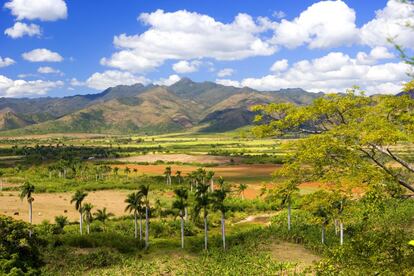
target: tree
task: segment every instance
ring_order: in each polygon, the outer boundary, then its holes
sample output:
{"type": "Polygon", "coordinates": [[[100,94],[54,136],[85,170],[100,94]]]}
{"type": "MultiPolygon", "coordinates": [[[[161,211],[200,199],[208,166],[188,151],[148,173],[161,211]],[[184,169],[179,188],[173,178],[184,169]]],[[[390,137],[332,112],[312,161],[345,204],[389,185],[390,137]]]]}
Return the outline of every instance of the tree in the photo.
{"type": "Polygon", "coordinates": [[[24,222],[19,220],[15,220],[7,216],[1,215],[0,216],[0,275],[40,275],[40,268],[43,264],[42,259],[42,255],[40,251],[41,246],[44,246],[44,242],[38,238],[36,234],[29,238],[26,232],[30,231],[31,226],[24,222]]]}
{"type": "Polygon", "coordinates": [[[125,167],[124,172],[126,176],[127,179],[129,175],[129,174],[131,171],[129,167],[125,167]]]}
{"type": "Polygon", "coordinates": [[[287,220],[288,228],[289,232],[291,229],[291,207],[293,199],[294,196],[297,195],[299,190],[297,186],[297,182],[293,181],[288,181],[280,185],[274,190],[269,194],[269,197],[278,200],[282,208],[287,208],[288,212],[287,220]]]}
{"type": "Polygon", "coordinates": [[[178,181],[179,186],[180,185],[182,181],[182,175],[181,177],[182,172],[178,170],[176,172],[176,177],[178,181]]]}
{"type": "Polygon", "coordinates": [[[239,190],[237,190],[239,194],[243,200],[245,199],[244,192],[247,188],[247,185],[245,184],[239,184],[238,189],[239,190]]]}
{"type": "Polygon", "coordinates": [[[171,185],[171,176],[172,172],[171,167],[169,167],[169,166],[165,168],[164,174],[166,177],[166,179],[167,185],[171,185]]]}
{"type": "MultiPolygon", "coordinates": [[[[199,181],[196,187],[195,196],[195,203],[194,210],[195,214],[194,218],[198,217],[202,210],[203,212],[204,225],[205,239],[205,245],[204,247],[206,251],[208,248],[208,208],[210,204],[210,199],[208,191],[209,189],[209,185],[205,185],[201,179],[199,179],[199,181]]],[[[203,177],[203,174],[199,174],[198,177],[203,177]]]]}
{"type": "Polygon", "coordinates": [[[125,211],[134,212],[134,237],[137,238],[138,236],[138,226],[137,219],[139,215],[140,217],[140,240],[142,240],[142,233],[141,216],[140,211],[142,208],[142,202],[140,194],[137,191],[136,193],[132,193],[128,195],[126,201],[125,199],[125,203],[127,203],[127,208],[126,206],[125,211]]]}
{"type": "MultiPolygon", "coordinates": [[[[27,198],[27,202],[29,203],[29,223],[32,224],[32,214],[33,216],[32,209],[32,203],[34,200],[34,198],[32,196],[35,190],[35,186],[29,182],[25,182],[20,188],[20,199],[22,200],[25,198],[27,198]]],[[[29,231],[29,235],[30,237],[32,236],[32,232],[31,227],[29,231]]]]}
{"type": "Polygon", "coordinates": [[[69,224],[68,218],[65,216],[59,215],[61,216],[56,216],[55,219],[55,223],[59,231],[59,233],[62,233],[64,231],[64,227],[69,224]]]}
{"type": "Polygon", "coordinates": [[[305,209],[309,210],[313,215],[314,219],[317,223],[321,225],[321,240],[322,244],[325,244],[326,236],[326,227],[329,223],[330,220],[333,215],[333,207],[334,199],[332,193],[324,190],[319,191],[315,192],[306,197],[304,201],[305,209]]]}
{"type": "Polygon", "coordinates": [[[3,191],[3,181],[2,176],[3,178],[4,173],[1,169],[0,171],[0,192],[3,191]]]}
{"type": "Polygon", "coordinates": [[[114,214],[110,212],[107,212],[107,208],[105,207],[101,209],[98,209],[94,214],[94,219],[95,219],[104,223],[112,217],[114,216],[114,214]]]}
{"type": "Polygon", "coordinates": [[[213,171],[208,171],[206,175],[207,182],[208,180],[210,183],[210,191],[213,192],[214,190],[214,178],[215,172],[213,171]]]}
{"type": "Polygon", "coordinates": [[[228,207],[225,203],[226,198],[230,191],[230,190],[224,181],[223,178],[220,177],[218,181],[219,185],[219,189],[214,191],[212,195],[212,199],[213,209],[217,211],[220,211],[221,215],[221,227],[222,233],[223,249],[226,250],[225,228],[225,215],[228,209],[228,207]]]}
{"type": "Polygon", "coordinates": [[[355,87],[344,94],[330,94],[317,99],[311,104],[307,106],[297,106],[287,103],[259,106],[254,109],[261,113],[255,120],[264,124],[255,128],[256,135],[263,136],[269,136],[302,135],[303,139],[297,140],[290,144],[292,152],[282,170],[284,176],[288,178],[292,177],[301,181],[320,181],[332,185],[340,183],[346,183],[356,185],[371,185],[377,183],[383,183],[393,189],[398,184],[402,192],[410,191],[414,193],[414,187],[410,180],[414,175],[414,167],[402,156],[396,152],[396,147],[401,143],[414,143],[414,100],[407,96],[394,96],[386,95],[371,97],[366,97],[362,91],[355,87]]]}
{"type": "Polygon", "coordinates": [[[83,232],[83,217],[82,213],[83,211],[82,207],[82,203],[85,198],[88,194],[80,190],[77,190],[73,196],[70,203],[75,203],[75,209],[78,210],[78,211],[80,215],[79,221],[80,227],[80,233],[82,236],[83,232]]]}
{"type": "Polygon", "coordinates": [[[85,203],[83,207],[83,215],[87,224],[87,234],[90,234],[90,224],[93,218],[91,212],[93,208],[93,205],[89,203],[85,203]]]}
{"type": "Polygon", "coordinates": [[[188,191],[186,188],[182,187],[175,190],[174,191],[176,198],[172,205],[173,209],[177,209],[179,212],[179,214],[181,222],[181,247],[184,248],[184,225],[185,209],[187,208],[188,204],[188,191]]]}
{"type": "Polygon", "coordinates": [[[143,200],[143,202],[145,206],[145,216],[146,220],[145,229],[145,249],[148,249],[149,245],[149,213],[150,207],[148,195],[150,190],[149,185],[141,185],[139,189],[138,193],[143,200]]]}

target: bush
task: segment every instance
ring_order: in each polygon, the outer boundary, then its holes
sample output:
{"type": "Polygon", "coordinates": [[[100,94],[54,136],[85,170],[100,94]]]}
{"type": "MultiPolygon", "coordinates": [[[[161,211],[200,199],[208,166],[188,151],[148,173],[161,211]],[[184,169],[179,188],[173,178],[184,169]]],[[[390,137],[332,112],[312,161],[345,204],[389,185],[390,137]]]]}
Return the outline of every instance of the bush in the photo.
{"type": "Polygon", "coordinates": [[[8,217],[0,215],[0,274],[13,275],[21,275],[25,274],[30,275],[35,275],[39,274],[39,269],[43,264],[40,253],[39,247],[45,243],[37,237],[36,233],[32,233],[32,237],[29,237],[29,225],[21,221],[16,221],[8,217]]]}

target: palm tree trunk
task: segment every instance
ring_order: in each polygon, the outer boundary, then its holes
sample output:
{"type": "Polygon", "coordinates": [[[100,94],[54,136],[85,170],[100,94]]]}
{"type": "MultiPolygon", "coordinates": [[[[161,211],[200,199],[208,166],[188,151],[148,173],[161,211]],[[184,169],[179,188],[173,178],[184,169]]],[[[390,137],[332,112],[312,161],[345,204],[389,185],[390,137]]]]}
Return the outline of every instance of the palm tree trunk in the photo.
{"type": "Polygon", "coordinates": [[[182,214],[182,211],[180,211],[181,215],[180,213],[181,221],[181,246],[184,250],[184,218],[182,214]]]}
{"type": "Polygon", "coordinates": [[[210,181],[210,186],[211,192],[214,192],[214,182],[213,177],[210,181]]]}
{"type": "Polygon", "coordinates": [[[134,236],[136,240],[138,236],[138,231],[137,218],[137,214],[135,210],[134,215],[134,236]]]}
{"type": "Polygon", "coordinates": [[[340,245],[343,245],[344,239],[343,224],[341,220],[340,222],[340,245]]]}
{"type": "Polygon", "coordinates": [[[292,230],[291,229],[291,204],[289,200],[288,205],[288,231],[292,230]]]}
{"type": "Polygon", "coordinates": [[[322,224],[321,235],[321,240],[322,244],[325,244],[325,226],[326,225],[322,224]]]}
{"type": "Polygon", "coordinates": [[[91,221],[87,220],[87,233],[89,236],[90,232],[90,222],[91,221]]]}
{"type": "Polygon", "coordinates": [[[142,240],[142,216],[140,212],[139,217],[140,221],[139,228],[140,240],[142,240]]]}
{"type": "Polygon", "coordinates": [[[205,230],[204,228],[205,232],[205,245],[204,247],[206,251],[208,248],[208,226],[207,215],[204,215],[204,226],[205,230]]]}
{"type": "Polygon", "coordinates": [[[225,231],[225,216],[223,212],[221,220],[222,233],[223,249],[226,250],[226,246],[225,231]]]}
{"type": "Polygon", "coordinates": [[[80,210],[79,214],[80,212],[80,235],[84,234],[83,233],[82,229],[83,231],[83,222],[82,213],[80,210]]]}
{"type": "Polygon", "coordinates": [[[335,235],[338,235],[339,231],[338,226],[338,221],[336,218],[334,222],[335,230],[335,235]]]}
{"type": "Polygon", "coordinates": [[[149,209],[147,205],[146,207],[146,217],[145,234],[145,249],[148,249],[149,245],[149,209]]]}
{"type": "MultiPolygon", "coordinates": [[[[29,201],[29,223],[32,224],[32,203],[33,202],[29,201]]],[[[29,236],[30,237],[32,236],[32,232],[31,227],[30,225],[29,236]]]]}
{"type": "Polygon", "coordinates": [[[188,221],[188,207],[185,207],[184,211],[185,215],[184,214],[185,218],[185,221],[188,221]]]}

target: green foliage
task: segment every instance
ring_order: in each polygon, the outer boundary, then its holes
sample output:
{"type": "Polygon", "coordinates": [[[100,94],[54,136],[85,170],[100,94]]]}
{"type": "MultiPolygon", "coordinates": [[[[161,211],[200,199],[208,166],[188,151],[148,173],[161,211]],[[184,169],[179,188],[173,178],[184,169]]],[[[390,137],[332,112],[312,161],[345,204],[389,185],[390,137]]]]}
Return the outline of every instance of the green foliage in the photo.
{"type": "Polygon", "coordinates": [[[34,234],[29,238],[29,226],[25,223],[20,221],[16,221],[11,218],[1,215],[0,216],[0,274],[11,275],[35,275],[39,274],[39,269],[43,263],[39,249],[43,242],[34,234]]]}

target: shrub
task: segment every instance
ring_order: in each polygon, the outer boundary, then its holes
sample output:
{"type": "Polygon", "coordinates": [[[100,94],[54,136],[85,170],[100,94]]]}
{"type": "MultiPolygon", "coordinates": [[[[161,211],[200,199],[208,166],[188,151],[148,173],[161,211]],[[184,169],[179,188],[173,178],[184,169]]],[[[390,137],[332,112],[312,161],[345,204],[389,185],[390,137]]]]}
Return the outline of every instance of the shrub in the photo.
{"type": "Polygon", "coordinates": [[[45,243],[37,237],[36,233],[32,233],[32,237],[29,237],[29,224],[20,221],[16,221],[8,217],[0,215],[0,274],[13,275],[21,275],[25,274],[30,275],[35,275],[39,274],[39,269],[43,263],[41,258],[39,247],[45,243]]]}

